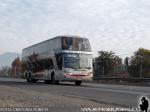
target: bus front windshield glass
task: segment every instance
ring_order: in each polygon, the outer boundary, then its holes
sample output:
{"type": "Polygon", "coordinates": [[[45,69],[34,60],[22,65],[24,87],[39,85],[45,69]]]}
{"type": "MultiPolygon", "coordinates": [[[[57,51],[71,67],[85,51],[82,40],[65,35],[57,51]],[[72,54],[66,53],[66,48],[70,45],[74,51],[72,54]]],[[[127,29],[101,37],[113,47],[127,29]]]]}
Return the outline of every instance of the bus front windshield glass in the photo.
{"type": "Polygon", "coordinates": [[[69,37],[63,37],[62,40],[62,48],[63,50],[78,51],[86,51],[91,52],[91,49],[90,45],[89,40],[85,38],[81,38],[69,37]]]}
{"type": "Polygon", "coordinates": [[[80,69],[91,69],[92,67],[92,56],[88,54],[75,54],[71,53],[73,54],[64,54],[64,66],[65,68],[80,69]]]}

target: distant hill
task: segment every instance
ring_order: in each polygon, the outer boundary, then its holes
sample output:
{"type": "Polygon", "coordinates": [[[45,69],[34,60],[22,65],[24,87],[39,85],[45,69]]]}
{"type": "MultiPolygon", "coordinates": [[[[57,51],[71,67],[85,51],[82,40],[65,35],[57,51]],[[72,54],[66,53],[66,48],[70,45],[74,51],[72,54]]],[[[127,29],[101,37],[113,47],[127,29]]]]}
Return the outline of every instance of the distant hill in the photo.
{"type": "Polygon", "coordinates": [[[5,52],[7,53],[0,54],[0,68],[4,66],[11,66],[12,61],[19,56],[20,58],[21,56],[21,54],[13,52],[5,52]]]}

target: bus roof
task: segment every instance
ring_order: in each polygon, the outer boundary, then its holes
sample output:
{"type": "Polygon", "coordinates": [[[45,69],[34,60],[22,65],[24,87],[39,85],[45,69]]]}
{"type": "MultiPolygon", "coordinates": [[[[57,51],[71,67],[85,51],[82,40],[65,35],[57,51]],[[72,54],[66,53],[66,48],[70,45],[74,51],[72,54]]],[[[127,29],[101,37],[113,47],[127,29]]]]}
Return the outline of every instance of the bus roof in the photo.
{"type": "Polygon", "coordinates": [[[88,39],[87,38],[73,35],[60,35],[62,36],[57,36],[46,40],[38,43],[25,48],[22,50],[25,50],[32,47],[45,42],[51,40],[58,38],[66,37],[71,38],[69,37],[82,38],[88,39]]]}

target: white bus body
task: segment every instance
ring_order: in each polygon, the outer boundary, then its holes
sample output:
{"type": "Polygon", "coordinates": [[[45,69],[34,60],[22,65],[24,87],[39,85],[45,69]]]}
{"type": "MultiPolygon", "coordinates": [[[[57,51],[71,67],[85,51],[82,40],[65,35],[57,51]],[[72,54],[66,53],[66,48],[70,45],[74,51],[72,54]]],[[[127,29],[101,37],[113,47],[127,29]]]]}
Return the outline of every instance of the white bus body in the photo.
{"type": "Polygon", "coordinates": [[[27,48],[23,49],[22,56],[22,60],[23,64],[24,74],[27,79],[28,82],[35,82],[38,80],[45,80],[45,82],[50,83],[48,82],[55,83],[59,83],[59,81],[74,81],[76,85],[80,85],[82,81],[89,80],[91,80],[93,76],[92,63],[92,54],[90,44],[88,39],[75,36],[59,36],[54,38],[53,38],[40,43],[34,45],[27,48]]]}

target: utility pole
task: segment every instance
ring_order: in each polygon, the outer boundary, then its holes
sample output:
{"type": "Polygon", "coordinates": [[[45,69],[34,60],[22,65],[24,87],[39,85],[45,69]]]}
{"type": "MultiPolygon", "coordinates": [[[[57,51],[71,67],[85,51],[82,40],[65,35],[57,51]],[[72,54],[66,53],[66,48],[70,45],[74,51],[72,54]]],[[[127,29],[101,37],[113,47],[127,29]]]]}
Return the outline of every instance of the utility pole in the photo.
{"type": "Polygon", "coordinates": [[[15,67],[15,78],[16,76],[16,65],[15,67]]]}
{"type": "Polygon", "coordinates": [[[103,65],[102,70],[102,74],[104,78],[104,71],[105,69],[103,65]]]}
{"type": "Polygon", "coordinates": [[[142,70],[143,66],[143,56],[141,54],[140,59],[140,78],[142,78],[143,68],[142,70]]]}
{"type": "Polygon", "coordinates": [[[128,72],[129,59],[127,56],[125,59],[125,63],[124,61],[125,65],[125,71],[128,72]]]}
{"type": "Polygon", "coordinates": [[[106,63],[104,58],[102,56],[102,77],[104,77],[105,73],[105,63],[106,63]]]}
{"type": "Polygon", "coordinates": [[[117,62],[114,62],[113,67],[114,70],[113,71],[115,75],[116,75],[116,74],[117,62]]]}

